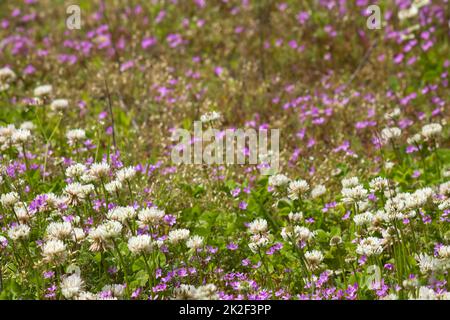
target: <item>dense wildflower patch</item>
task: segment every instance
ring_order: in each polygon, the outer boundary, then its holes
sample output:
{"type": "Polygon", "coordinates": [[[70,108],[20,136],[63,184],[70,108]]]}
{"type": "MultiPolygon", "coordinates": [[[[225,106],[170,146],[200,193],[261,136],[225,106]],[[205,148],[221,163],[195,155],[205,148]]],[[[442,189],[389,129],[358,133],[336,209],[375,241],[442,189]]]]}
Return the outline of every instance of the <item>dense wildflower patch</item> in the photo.
{"type": "Polygon", "coordinates": [[[65,6],[28,0],[0,5],[0,296],[4,299],[386,299],[450,299],[450,162],[448,118],[448,3],[444,1],[379,1],[383,14],[382,29],[370,30],[366,27],[368,1],[247,1],[243,0],[193,1],[80,1],[81,30],[67,30],[65,6]],[[176,144],[170,136],[176,127],[192,131],[195,120],[223,134],[229,128],[280,129],[280,166],[272,175],[261,174],[262,164],[174,164],[170,156],[176,144]]]}

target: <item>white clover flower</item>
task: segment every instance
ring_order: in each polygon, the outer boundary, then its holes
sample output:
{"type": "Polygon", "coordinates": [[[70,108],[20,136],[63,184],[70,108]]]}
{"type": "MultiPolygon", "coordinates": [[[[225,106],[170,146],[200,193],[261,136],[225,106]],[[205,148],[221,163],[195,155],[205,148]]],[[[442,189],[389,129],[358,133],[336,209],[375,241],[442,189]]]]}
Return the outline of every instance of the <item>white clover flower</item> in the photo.
{"type": "Polygon", "coordinates": [[[125,224],[126,220],[130,220],[134,218],[136,216],[136,212],[134,208],[134,207],[129,206],[125,207],[120,207],[120,206],[109,210],[107,214],[108,219],[120,221],[120,222],[125,224]]]}
{"type": "Polygon", "coordinates": [[[79,293],[79,295],[74,299],[79,300],[85,301],[90,300],[97,300],[98,298],[99,297],[95,294],[90,292],[84,291],[83,291],[79,293]]]}
{"type": "Polygon", "coordinates": [[[392,293],[389,294],[385,296],[380,298],[380,300],[398,300],[398,296],[396,294],[392,293]]]}
{"type": "Polygon", "coordinates": [[[408,210],[408,206],[406,200],[405,202],[404,198],[399,195],[398,195],[393,198],[387,200],[384,208],[386,213],[385,220],[388,221],[398,220],[403,219],[403,215],[402,212],[408,210]]]}
{"type": "Polygon", "coordinates": [[[3,137],[11,137],[14,132],[15,132],[16,128],[14,124],[8,124],[6,127],[0,126],[0,136],[3,137]]]}
{"type": "Polygon", "coordinates": [[[195,286],[191,285],[181,284],[179,287],[174,289],[173,294],[173,299],[176,300],[192,300],[196,299],[197,295],[197,290],[195,286]]]}
{"type": "Polygon", "coordinates": [[[112,240],[120,236],[123,227],[121,223],[117,221],[107,221],[100,225],[95,228],[92,228],[89,232],[88,239],[91,243],[90,250],[93,251],[97,251],[104,250],[111,245],[112,240]]]}
{"type": "Polygon", "coordinates": [[[29,226],[24,224],[19,224],[12,226],[8,231],[8,236],[14,241],[26,239],[28,238],[31,230],[29,226]]]}
{"type": "Polygon", "coordinates": [[[440,258],[445,259],[450,259],[450,246],[441,246],[438,251],[438,254],[440,258]]]}
{"type": "Polygon", "coordinates": [[[371,191],[382,191],[388,188],[389,186],[389,180],[385,178],[381,177],[376,177],[370,181],[369,184],[371,191]]]}
{"type": "Polygon", "coordinates": [[[293,200],[294,200],[298,199],[300,194],[302,194],[306,193],[309,189],[310,188],[308,183],[304,180],[295,180],[297,181],[292,181],[289,183],[288,190],[289,198],[293,200]]]}
{"type": "Polygon", "coordinates": [[[61,111],[69,107],[69,101],[66,99],[55,99],[55,101],[54,99],[50,105],[50,109],[55,112],[61,111]]]}
{"type": "Polygon", "coordinates": [[[0,125],[0,140],[1,150],[5,150],[12,146],[13,146],[13,142],[12,137],[16,129],[14,125],[10,124],[5,127],[1,127],[0,125]]]}
{"type": "Polygon", "coordinates": [[[121,235],[120,234],[121,232],[123,227],[121,223],[116,221],[107,221],[99,226],[97,229],[99,230],[103,239],[106,240],[114,238],[116,238],[121,235]]]}
{"type": "MultiPolygon", "coordinates": [[[[419,287],[419,280],[416,278],[407,278],[409,279],[403,280],[402,284],[404,288],[410,288],[415,290],[415,289],[419,287]]],[[[410,298],[410,299],[414,299],[411,295],[410,298]]]]}
{"type": "Polygon", "coordinates": [[[42,253],[44,262],[60,264],[61,263],[65,260],[67,256],[66,251],[67,250],[65,244],[60,240],[49,240],[43,245],[42,249],[42,253]]]}
{"type": "Polygon", "coordinates": [[[119,191],[123,186],[121,182],[117,180],[114,180],[110,182],[106,184],[105,183],[105,188],[107,192],[111,194],[119,191]]]}
{"type": "Polygon", "coordinates": [[[305,252],[305,256],[304,254],[306,260],[312,269],[314,269],[318,267],[323,260],[324,258],[323,253],[317,250],[311,250],[313,251],[309,251],[305,252]]]}
{"type": "Polygon", "coordinates": [[[381,132],[381,137],[384,143],[386,143],[392,140],[394,140],[401,136],[401,129],[400,129],[396,127],[392,127],[388,128],[384,128],[381,132]]]}
{"type": "Polygon", "coordinates": [[[436,123],[432,123],[423,126],[421,132],[422,136],[426,138],[427,139],[441,135],[442,130],[442,126],[440,124],[436,123]]]}
{"type": "Polygon", "coordinates": [[[145,234],[143,235],[139,235],[131,237],[128,241],[128,247],[130,251],[134,254],[139,254],[151,252],[152,248],[153,248],[153,244],[152,240],[150,236],[145,234]]]}
{"type": "Polygon", "coordinates": [[[357,186],[349,188],[343,188],[341,192],[343,196],[342,202],[346,203],[352,203],[367,199],[367,197],[368,191],[361,185],[357,185],[357,186]]]}
{"type": "Polygon", "coordinates": [[[316,185],[311,191],[311,197],[314,199],[320,197],[326,193],[326,187],[323,185],[316,185]]]}
{"type": "Polygon", "coordinates": [[[348,177],[350,178],[346,178],[342,179],[341,183],[343,188],[349,188],[354,187],[358,185],[359,185],[359,181],[358,177],[348,177]]]}
{"type": "Polygon", "coordinates": [[[412,136],[407,139],[407,143],[410,144],[417,144],[421,142],[422,140],[422,136],[420,134],[416,134],[412,136]]]}
{"type": "Polygon", "coordinates": [[[15,204],[19,202],[19,196],[17,192],[8,192],[10,193],[2,194],[0,197],[0,202],[4,207],[9,208],[13,208],[15,204]]]}
{"type": "Polygon", "coordinates": [[[72,241],[77,242],[84,240],[86,237],[86,235],[83,229],[81,228],[74,228],[73,230],[72,237],[72,241]]]}
{"type": "Polygon", "coordinates": [[[72,178],[77,178],[81,177],[85,173],[87,169],[85,165],[80,163],[76,163],[68,167],[65,172],[66,176],[72,178]]]}
{"type": "Polygon", "coordinates": [[[170,231],[168,235],[168,241],[172,244],[176,244],[182,241],[187,239],[189,237],[190,231],[186,229],[176,229],[171,231],[170,231]]]}
{"type": "Polygon", "coordinates": [[[262,163],[267,163],[265,164],[271,163],[275,156],[276,156],[274,152],[271,150],[266,151],[268,152],[260,151],[258,154],[259,162],[262,163]]]}
{"type": "Polygon", "coordinates": [[[89,173],[93,178],[94,176],[97,180],[108,176],[110,171],[110,166],[109,164],[105,162],[100,162],[102,163],[94,163],[90,166],[89,173]]]}
{"type": "Polygon", "coordinates": [[[0,82],[0,92],[2,92],[8,90],[10,88],[10,84],[8,83],[4,83],[0,82]]]}
{"type": "Polygon", "coordinates": [[[5,236],[0,235],[0,250],[6,248],[8,244],[8,242],[7,238],[3,237],[5,236]]]}
{"type": "Polygon", "coordinates": [[[213,121],[218,120],[221,118],[221,114],[218,112],[212,111],[214,112],[210,112],[202,115],[201,114],[200,121],[204,123],[213,121]]]}
{"type": "Polygon", "coordinates": [[[450,198],[448,198],[438,205],[438,209],[443,211],[444,210],[449,209],[450,207],[450,198]]]}
{"type": "Polygon", "coordinates": [[[450,195],[450,181],[449,181],[442,183],[439,187],[439,194],[444,195],[450,195]]]}
{"type": "Polygon", "coordinates": [[[384,118],[387,120],[392,119],[398,117],[401,113],[401,112],[400,108],[396,108],[391,112],[389,112],[385,114],[384,118]]]}
{"type": "Polygon", "coordinates": [[[194,250],[201,248],[203,244],[204,238],[200,236],[196,235],[194,235],[189,238],[186,243],[187,247],[194,250]]]}
{"type": "Polygon", "coordinates": [[[53,222],[48,225],[46,230],[48,238],[51,239],[56,239],[63,240],[71,237],[71,236],[73,229],[72,224],[69,222],[53,222]]]}
{"type": "Polygon", "coordinates": [[[310,231],[307,227],[299,226],[295,226],[294,229],[294,236],[297,242],[306,242],[310,240],[314,237],[314,233],[310,231]]]}
{"type": "Polygon", "coordinates": [[[123,227],[121,223],[117,221],[107,221],[100,225],[95,228],[91,229],[89,233],[88,238],[92,243],[91,247],[90,249],[94,251],[98,251],[105,248],[105,246],[110,244],[110,241],[120,236],[123,227]]]}
{"type": "Polygon", "coordinates": [[[34,89],[34,96],[37,97],[49,96],[52,92],[53,89],[51,85],[41,85],[43,86],[39,86],[34,89]]]}
{"type": "Polygon", "coordinates": [[[74,183],[69,184],[64,188],[63,192],[66,197],[67,203],[71,205],[75,205],[85,200],[94,189],[94,188],[93,184],[83,185],[77,182],[74,183]]]}
{"type": "Polygon", "coordinates": [[[163,221],[165,214],[165,212],[155,207],[150,207],[152,208],[145,208],[140,210],[138,214],[138,218],[141,223],[145,225],[155,225],[159,224],[163,221]]]}
{"type": "Polygon", "coordinates": [[[217,291],[217,287],[213,284],[207,284],[197,288],[196,293],[196,299],[201,300],[217,300],[218,298],[217,291]]]}
{"type": "Polygon", "coordinates": [[[417,300],[437,300],[437,296],[435,292],[431,289],[427,287],[423,286],[422,285],[419,289],[419,294],[417,300]]]}
{"type": "Polygon", "coordinates": [[[394,167],[395,164],[394,163],[390,161],[386,161],[384,164],[385,169],[389,171],[390,170],[394,167]]]}
{"type": "Polygon", "coordinates": [[[265,219],[261,219],[261,218],[255,220],[250,223],[249,224],[248,226],[250,233],[255,234],[262,233],[266,231],[267,231],[268,227],[267,221],[265,219]]]}
{"type": "Polygon", "coordinates": [[[370,225],[374,217],[373,214],[369,212],[364,212],[366,213],[359,214],[354,216],[353,221],[354,221],[356,226],[370,225]]]}
{"type": "Polygon", "coordinates": [[[20,125],[20,129],[22,129],[31,131],[35,129],[37,127],[33,124],[34,123],[30,121],[26,121],[24,122],[20,125]]]}
{"type": "Polygon", "coordinates": [[[426,188],[419,189],[414,192],[411,196],[411,200],[412,202],[410,206],[409,204],[409,208],[416,208],[420,207],[424,205],[431,199],[434,194],[434,193],[433,189],[429,187],[424,187],[426,188]]]}
{"type": "Polygon", "coordinates": [[[370,208],[371,204],[370,202],[366,200],[361,200],[363,201],[359,201],[356,203],[358,207],[360,213],[366,212],[366,211],[370,208]]]}
{"type": "Polygon", "coordinates": [[[282,174],[278,174],[276,175],[270,176],[268,182],[269,186],[279,187],[287,184],[291,181],[289,178],[282,174]]]}
{"type": "MultiPolygon", "coordinates": [[[[373,216],[372,224],[379,224],[383,221],[390,221],[388,216],[384,210],[377,210],[373,216]]],[[[383,237],[385,238],[384,235],[383,237]]]]}
{"type": "Polygon", "coordinates": [[[362,239],[358,245],[356,251],[357,254],[369,256],[379,255],[383,252],[383,248],[384,240],[379,238],[373,237],[367,237],[369,238],[362,239]]]}
{"type": "Polygon", "coordinates": [[[89,171],[87,172],[80,177],[81,181],[85,182],[83,183],[89,183],[94,182],[98,179],[90,174],[89,175],[89,171]]]}
{"type": "Polygon", "coordinates": [[[288,217],[289,221],[294,222],[298,222],[302,220],[303,218],[303,213],[301,212],[295,212],[297,213],[290,212],[288,215],[288,217]]]}
{"type": "Polygon", "coordinates": [[[17,76],[16,75],[14,71],[8,67],[2,67],[4,68],[0,68],[0,84],[3,83],[5,84],[11,82],[15,80],[17,76]]]}
{"type": "Polygon", "coordinates": [[[46,200],[45,202],[45,206],[43,207],[43,211],[50,209],[58,209],[60,205],[66,203],[66,199],[64,197],[58,196],[53,193],[48,193],[46,194],[45,195],[46,200]]]}
{"type": "Polygon", "coordinates": [[[136,171],[133,166],[132,168],[131,166],[129,167],[123,168],[116,172],[116,179],[121,182],[128,181],[132,179],[136,174],[136,171]]]}
{"type": "Polygon", "coordinates": [[[407,211],[418,208],[426,204],[428,200],[432,197],[434,193],[432,189],[427,187],[428,188],[417,189],[413,194],[407,193],[399,193],[394,197],[387,200],[385,206],[385,210],[388,215],[394,215],[402,212],[407,211]]]}
{"type": "Polygon", "coordinates": [[[401,10],[398,12],[398,16],[399,20],[403,20],[411,18],[415,16],[419,13],[418,7],[413,4],[409,8],[401,10]]]}
{"type": "Polygon", "coordinates": [[[156,247],[161,248],[164,244],[164,240],[159,239],[159,240],[154,241],[154,244],[155,242],[156,247]]]}
{"type": "Polygon", "coordinates": [[[127,285],[119,284],[113,284],[111,285],[105,285],[102,289],[103,292],[107,292],[107,291],[111,292],[114,297],[119,297],[119,298],[123,296],[125,292],[126,286],[127,285]]]}
{"type": "Polygon", "coordinates": [[[251,236],[249,244],[249,247],[253,253],[257,253],[258,252],[260,248],[266,247],[269,243],[269,240],[267,236],[259,234],[255,234],[251,236]]]}
{"type": "Polygon", "coordinates": [[[61,292],[64,297],[68,299],[75,298],[80,294],[83,288],[84,283],[79,274],[75,273],[71,275],[63,277],[63,278],[60,285],[61,289],[61,292]]]}
{"type": "Polygon", "coordinates": [[[14,210],[17,217],[21,224],[22,223],[27,223],[33,216],[28,210],[26,205],[23,203],[18,202],[14,207],[14,210]]]}
{"type": "Polygon", "coordinates": [[[282,237],[285,241],[289,241],[290,242],[293,235],[292,228],[290,227],[284,227],[281,229],[281,233],[280,233],[282,237]]]}
{"type": "Polygon", "coordinates": [[[300,226],[295,226],[294,228],[290,227],[285,227],[281,229],[281,237],[286,241],[291,242],[292,240],[296,242],[297,244],[302,242],[306,242],[310,240],[314,237],[314,233],[309,230],[308,228],[300,226]]]}
{"type": "Polygon", "coordinates": [[[448,178],[450,177],[450,169],[444,169],[443,176],[443,177],[448,178]]]}
{"type": "Polygon", "coordinates": [[[66,136],[66,137],[68,140],[69,145],[74,145],[74,144],[86,139],[86,134],[85,130],[81,129],[74,129],[67,131],[66,136]]]}
{"type": "Polygon", "coordinates": [[[13,143],[20,145],[24,144],[30,141],[31,141],[32,137],[30,130],[24,129],[18,129],[13,133],[12,138],[13,143]]]}

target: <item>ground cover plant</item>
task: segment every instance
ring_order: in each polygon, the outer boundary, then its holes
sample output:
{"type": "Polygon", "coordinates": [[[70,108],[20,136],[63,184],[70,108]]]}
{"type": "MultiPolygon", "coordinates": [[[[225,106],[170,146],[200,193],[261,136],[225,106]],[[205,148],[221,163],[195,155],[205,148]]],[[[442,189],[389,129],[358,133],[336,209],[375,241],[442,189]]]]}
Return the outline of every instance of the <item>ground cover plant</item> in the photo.
{"type": "Polygon", "coordinates": [[[448,0],[347,1],[343,0],[222,0],[80,1],[68,11],[69,2],[28,0],[0,2],[0,299],[289,299],[450,299],[450,163],[448,70],[450,66],[448,0]],[[175,164],[171,156],[176,143],[171,137],[176,127],[192,131],[194,120],[223,132],[227,129],[280,129],[279,169],[270,176],[260,173],[264,164],[175,164]],[[369,8],[373,3],[381,11],[379,28],[368,28],[369,8]],[[77,29],[77,12],[81,23],[77,29]]]}

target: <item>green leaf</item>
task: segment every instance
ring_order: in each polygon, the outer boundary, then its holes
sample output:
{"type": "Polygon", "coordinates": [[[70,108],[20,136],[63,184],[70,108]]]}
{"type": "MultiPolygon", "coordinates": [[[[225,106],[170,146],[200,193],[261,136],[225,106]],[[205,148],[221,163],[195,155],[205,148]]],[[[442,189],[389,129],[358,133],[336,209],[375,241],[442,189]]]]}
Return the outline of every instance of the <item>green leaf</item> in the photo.
{"type": "Polygon", "coordinates": [[[135,275],[135,280],[139,285],[140,286],[145,286],[149,279],[149,275],[147,274],[145,270],[139,270],[135,275]]]}

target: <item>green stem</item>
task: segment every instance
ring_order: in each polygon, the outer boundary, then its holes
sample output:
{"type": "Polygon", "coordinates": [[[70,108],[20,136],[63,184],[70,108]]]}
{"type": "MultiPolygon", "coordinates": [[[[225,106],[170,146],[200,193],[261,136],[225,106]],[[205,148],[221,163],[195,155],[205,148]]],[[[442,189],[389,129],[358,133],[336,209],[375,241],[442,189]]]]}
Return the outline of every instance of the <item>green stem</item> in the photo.
{"type": "Polygon", "coordinates": [[[115,240],[116,239],[112,239],[113,244],[115,249],[116,250],[119,257],[119,261],[124,274],[125,281],[127,285],[126,288],[126,294],[128,295],[129,288],[129,284],[130,284],[127,271],[126,266],[124,262],[123,257],[117,244],[115,240]]]}

